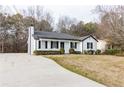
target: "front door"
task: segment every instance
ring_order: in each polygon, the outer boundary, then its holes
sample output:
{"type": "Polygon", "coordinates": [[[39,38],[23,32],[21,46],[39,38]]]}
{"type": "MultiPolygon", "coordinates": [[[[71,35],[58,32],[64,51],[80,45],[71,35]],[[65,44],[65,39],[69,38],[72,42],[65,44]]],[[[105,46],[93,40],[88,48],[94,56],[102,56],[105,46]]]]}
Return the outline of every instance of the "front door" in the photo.
{"type": "Polygon", "coordinates": [[[60,44],[60,48],[63,48],[64,50],[64,42],[61,42],[60,44]]]}

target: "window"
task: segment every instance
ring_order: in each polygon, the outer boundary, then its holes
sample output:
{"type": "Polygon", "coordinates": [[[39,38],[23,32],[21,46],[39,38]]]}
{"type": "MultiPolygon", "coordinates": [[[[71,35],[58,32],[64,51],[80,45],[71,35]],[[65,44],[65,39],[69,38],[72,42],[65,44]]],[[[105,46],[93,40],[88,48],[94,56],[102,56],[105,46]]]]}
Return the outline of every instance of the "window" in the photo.
{"type": "Polygon", "coordinates": [[[47,43],[49,42],[45,41],[45,47],[47,50],[47,43]]]}
{"type": "Polygon", "coordinates": [[[76,50],[77,46],[77,42],[70,42],[70,48],[75,48],[76,50]]]}
{"type": "Polygon", "coordinates": [[[88,42],[87,45],[87,49],[93,49],[93,43],[92,42],[88,42]]]}
{"type": "Polygon", "coordinates": [[[41,41],[39,39],[38,44],[38,48],[41,49],[41,41]]]}
{"type": "Polygon", "coordinates": [[[51,48],[57,48],[58,50],[58,41],[51,41],[51,48]]]}
{"type": "Polygon", "coordinates": [[[75,50],[77,47],[77,42],[75,42],[75,50]]]}
{"type": "Polygon", "coordinates": [[[64,42],[61,42],[60,45],[61,48],[64,48],[64,42]]]}
{"type": "Polygon", "coordinates": [[[89,44],[91,43],[87,43],[87,49],[89,49],[89,44]]]}

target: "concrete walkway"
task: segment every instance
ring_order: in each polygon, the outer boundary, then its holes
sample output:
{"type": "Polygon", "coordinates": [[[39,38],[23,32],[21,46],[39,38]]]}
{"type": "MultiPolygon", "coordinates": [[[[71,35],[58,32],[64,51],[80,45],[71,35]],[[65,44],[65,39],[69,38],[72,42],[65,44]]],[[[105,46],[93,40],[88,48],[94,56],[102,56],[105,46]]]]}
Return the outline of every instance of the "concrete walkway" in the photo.
{"type": "Polygon", "coordinates": [[[0,54],[0,86],[20,86],[25,87],[30,86],[43,87],[55,87],[53,86],[61,87],[59,86],[63,87],[66,86],[70,87],[74,86],[79,87],[83,87],[83,86],[87,87],[91,87],[91,86],[95,87],[104,86],[94,81],[88,79],[79,75],[69,71],[63,68],[57,64],[53,61],[49,59],[45,58],[41,56],[29,56],[31,55],[20,53],[22,54],[16,54],[12,53],[14,54],[0,54]]]}

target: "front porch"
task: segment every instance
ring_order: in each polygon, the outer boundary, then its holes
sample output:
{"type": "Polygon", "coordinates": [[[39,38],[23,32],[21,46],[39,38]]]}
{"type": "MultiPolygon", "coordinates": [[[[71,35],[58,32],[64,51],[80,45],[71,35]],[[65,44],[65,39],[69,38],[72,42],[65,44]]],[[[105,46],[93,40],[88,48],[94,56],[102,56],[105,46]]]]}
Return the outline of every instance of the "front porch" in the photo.
{"type": "Polygon", "coordinates": [[[80,42],[78,41],[62,40],[58,40],[50,39],[38,39],[40,40],[35,40],[35,44],[36,42],[35,46],[35,50],[39,50],[40,52],[40,50],[45,51],[53,51],[51,50],[55,51],[59,51],[62,47],[65,51],[65,53],[69,53],[69,49],[72,48],[76,51],[81,51],[80,48],[80,42]]]}

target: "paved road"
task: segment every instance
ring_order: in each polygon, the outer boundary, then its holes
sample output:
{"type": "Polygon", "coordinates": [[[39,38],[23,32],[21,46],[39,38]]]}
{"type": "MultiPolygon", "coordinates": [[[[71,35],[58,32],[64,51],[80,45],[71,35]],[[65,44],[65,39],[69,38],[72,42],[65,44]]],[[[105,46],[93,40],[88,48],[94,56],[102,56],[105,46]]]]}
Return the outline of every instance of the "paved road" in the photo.
{"type": "Polygon", "coordinates": [[[41,56],[31,56],[27,54],[0,54],[0,86],[35,86],[40,87],[38,86],[44,87],[48,87],[52,86],[61,87],[59,86],[63,87],[66,86],[70,87],[74,86],[79,87],[84,87],[82,86],[88,87],[92,87],[90,86],[96,87],[103,86],[103,85],[96,83],[98,82],[93,81],[81,76],[67,70],[63,68],[57,64],[53,61],[49,59],[45,58],[41,56]]]}

